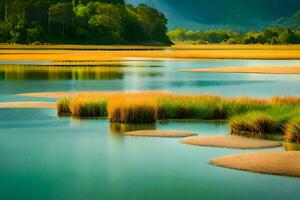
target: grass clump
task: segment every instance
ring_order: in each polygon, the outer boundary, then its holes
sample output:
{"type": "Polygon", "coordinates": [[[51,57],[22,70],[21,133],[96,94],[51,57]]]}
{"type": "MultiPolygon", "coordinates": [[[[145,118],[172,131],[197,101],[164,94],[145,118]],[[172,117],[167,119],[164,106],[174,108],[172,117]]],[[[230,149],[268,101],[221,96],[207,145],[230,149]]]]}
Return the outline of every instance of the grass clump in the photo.
{"type": "Polygon", "coordinates": [[[99,98],[95,99],[88,100],[86,99],[76,98],[71,102],[70,106],[70,110],[72,114],[73,117],[82,118],[102,117],[106,117],[108,116],[107,107],[107,101],[108,100],[99,98]]]}
{"type": "Polygon", "coordinates": [[[298,118],[294,118],[287,123],[285,127],[285,138],[287,142],[294,143],[300,143],[300,117],[296,117],[298,118]]]}
{"type": "Polygon", "coordinates": [[[118,98],[114,97],[109,103],[108,108],[109,118],[111,122],[116,123],[134,123],[132,124],[139,123],[155,123],[157,119],[156,104],[157,103],[153,100],[144,98],[142,100],[141,98],[137,99],[133,97],[118,98]]]}
{"type": "Polygon", "coordinates": [[[159,119],[201,119],[208,120],[212,119],[219,118],[217,115],[218,111],[218,103],[220,100],[220,98],[215,96],[210,96],[200,95],[196,96],[186,95],[172,95],[168,96],[164,96],[158,99],[158,105],[157,109],[159,119]]]}
{"type": "Polygon", "coordinates": [[[254,111],[254,112],[247,113],[243,115],[238,115],[234,116],[229,120],[229,124],[231,129],[232,134],[248,136],[257,136],[259,137],[266,134],[272,134],[277,133],[280,128],[280,126],[272,116],[265,112],[258,111],[254,111]]]}
{"type": "Polygon", "coordinates": [[[71,101],[71,98],[67,97],[65,97],[63,98],[59,100],[58,99],[57,106],[57,111],[59,116],[62,116],[71,115],[70,105],[71,101]]]}

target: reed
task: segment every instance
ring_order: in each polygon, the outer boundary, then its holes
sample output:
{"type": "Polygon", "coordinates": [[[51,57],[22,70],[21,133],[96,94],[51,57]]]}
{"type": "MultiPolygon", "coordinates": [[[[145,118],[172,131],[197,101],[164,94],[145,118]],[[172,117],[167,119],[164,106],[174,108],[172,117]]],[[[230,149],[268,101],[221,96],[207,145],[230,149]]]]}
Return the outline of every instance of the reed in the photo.
{"type": "Polygon", "coordinates": [[[149,99],[144,97],[140,98],[136,98],[133,96],[127,96],[121,95],[119,96],[114,96],[109,103],[108,108],[109,118],[111,122],[116,123],[139,123],[143,124],[144,123],[155,123],[157,119],[156,105],[156,101],[152,99],[149,99]]]}

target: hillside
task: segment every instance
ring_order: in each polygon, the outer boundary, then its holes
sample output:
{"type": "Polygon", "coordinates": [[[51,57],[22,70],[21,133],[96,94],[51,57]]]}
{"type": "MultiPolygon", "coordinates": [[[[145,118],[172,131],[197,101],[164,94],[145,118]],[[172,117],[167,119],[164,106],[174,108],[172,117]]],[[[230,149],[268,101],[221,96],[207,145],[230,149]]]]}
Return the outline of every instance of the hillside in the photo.
{"type": "Polygon", "coordinates": [[[238,0],[194,0],[127,0],[128,3],[138,4],[139,3],[146,3],[162,11],[168,17],[169,21],[168,27],[172,29],[179,27],[183,27],[189,29],[201,25],[201,29],[211,28],[230,27],[236,29],[249,29],[264,28],[269,25],[273,21],[281,17],[290,16],[300,8],[300,0],[251,0],[253,1],[238,0]]]}

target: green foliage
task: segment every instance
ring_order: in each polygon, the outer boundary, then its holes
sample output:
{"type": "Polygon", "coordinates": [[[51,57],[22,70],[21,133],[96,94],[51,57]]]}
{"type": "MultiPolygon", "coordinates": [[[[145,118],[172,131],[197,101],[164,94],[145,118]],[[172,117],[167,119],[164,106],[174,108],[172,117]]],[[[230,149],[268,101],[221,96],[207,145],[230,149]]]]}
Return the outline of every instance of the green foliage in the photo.
{"type": "Polygon", "coordinates": [[[140,5],[136,7],[124,3],[124,0],[30,0],[26,1],[20,0],[13,0],[7,1],[7,10],[3,1],[0,6],[1,13],[0,18],[0,42],[24,43],[41,42],[68,43],[101,44],[172,44],[166,34],[167,30],[166,26],[167,20],[163,14],[156,10],[146,5],[140,5]]]}
{"type": "Polygon", "coordinates": [[[296,30],[273,28],[269,28],[265,30],[260,32],[248,32],[244,33],[236,32],[229,30],[218,30],[198,31],[200,30],[194,31],[189,31],[182,29],[177,29],[169,32],[168,34],[171,40],[175,42],[187,42],[195,44],[222,44],[220,43],[227,44],[300,44],[300,31],[295,29],[296,30]]]}

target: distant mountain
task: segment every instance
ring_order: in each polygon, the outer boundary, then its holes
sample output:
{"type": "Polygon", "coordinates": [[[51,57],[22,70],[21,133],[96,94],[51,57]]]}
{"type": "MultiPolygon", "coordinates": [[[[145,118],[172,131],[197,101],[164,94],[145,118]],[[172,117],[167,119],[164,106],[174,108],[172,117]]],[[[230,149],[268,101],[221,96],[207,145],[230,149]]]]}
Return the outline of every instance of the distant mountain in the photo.
{"type": "Polygon", "coordinates": [[[203,29],[212,28],[222,28],[226,27],[236,29],[259,29],[264,28],[269,25],[273,21],[284,16],[290,16],[298,10],[300,9],[300,0],[253,0],[249,1],[245,0],[127,0],[128,3],[134,4],[145,3],[162,11],[169,19],[169,28],[173,29],[178,27],[191,28],[199,28],[203,29]]]}
{"type": "Polygon", "coordinates": [[[278,27],[289,28],[296,29],[300,29],[300,10],[298,10],[295,14],[290,17],[284,17],[280,18],[273,23],[272,26],[278,27]]]}

